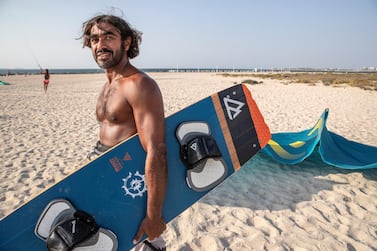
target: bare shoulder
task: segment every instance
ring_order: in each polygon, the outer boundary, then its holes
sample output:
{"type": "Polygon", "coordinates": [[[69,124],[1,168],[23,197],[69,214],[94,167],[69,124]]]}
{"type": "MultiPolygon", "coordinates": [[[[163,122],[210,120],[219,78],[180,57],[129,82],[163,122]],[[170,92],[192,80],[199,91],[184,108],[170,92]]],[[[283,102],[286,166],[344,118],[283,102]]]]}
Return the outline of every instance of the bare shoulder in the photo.
{"type": "Polygon", "coordinates": [[[161,95],[160,90],[155,80],[146,74],[142,72],[138,72],[126,78],[121,80],[121,85],[123,90],[126,95],[128,100],[131,101],[143,100],[145,102],[150,99],[159,98],[161,95]]]}
{"type": "Polygon", "coordinates": [[[151,77],[146,74],[142,72],[135,74],[135,78],[136,78],[134,82],[136,88],[144,92],[147,91],[155,91],[159,89],[157,84],[151,77]]]}

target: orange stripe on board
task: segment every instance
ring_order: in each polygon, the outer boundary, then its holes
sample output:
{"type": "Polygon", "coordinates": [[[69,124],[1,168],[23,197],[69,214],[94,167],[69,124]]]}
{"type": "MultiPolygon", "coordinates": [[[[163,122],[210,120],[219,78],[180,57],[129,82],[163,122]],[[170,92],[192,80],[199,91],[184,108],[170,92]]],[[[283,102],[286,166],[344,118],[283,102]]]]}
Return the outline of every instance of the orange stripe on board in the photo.
{"type": "Polygon", "coordinates": [[[259,141],[259,142],[261,149],[265,146],[266,146],[271,137],[271,134],[269,128],[265,122],[263,117],[256,103],[252,97],[251,94],[250,90],[243,84],[242,83],[242,87],[247,101],[254,125],[259,141]]]}
{"type": "Polygon", "coordinates": [[[234,169],[236,172],[241,167],[235,147],[233,143],[232,137],[230,133],[226,119],[222,108],[218,94],[213,94],[212,96],[212,100],[218,118],[223,132],[224,138],[228,147],[229,152],[234,169]]]}

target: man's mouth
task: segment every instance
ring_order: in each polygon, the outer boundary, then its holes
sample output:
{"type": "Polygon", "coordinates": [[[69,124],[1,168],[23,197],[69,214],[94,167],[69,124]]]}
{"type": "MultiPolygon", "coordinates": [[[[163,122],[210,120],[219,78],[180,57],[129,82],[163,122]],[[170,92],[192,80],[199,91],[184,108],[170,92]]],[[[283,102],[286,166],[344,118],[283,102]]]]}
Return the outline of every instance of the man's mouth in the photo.
{"type": "Polygon", "coordinates": [[[96,53],[97,60],[98,59],[103,59],[101,60],[105,59],[110,58],[108,57],[112,56],[113,52],[111,50],[104,48],[105,49],[98,50],[96,53]]]}

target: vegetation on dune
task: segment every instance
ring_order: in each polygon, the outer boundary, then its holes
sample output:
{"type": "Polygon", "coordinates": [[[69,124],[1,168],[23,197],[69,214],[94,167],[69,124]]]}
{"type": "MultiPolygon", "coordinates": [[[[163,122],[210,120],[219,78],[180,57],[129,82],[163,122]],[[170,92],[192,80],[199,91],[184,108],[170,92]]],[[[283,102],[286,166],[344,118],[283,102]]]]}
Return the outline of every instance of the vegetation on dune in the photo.
{"type": "MultiPolygon", "coordinates": [[[[256,78],[281,80],[285,83],[302,83],[311,85],[322,84],[329,86],[338,86],[347,85],[361,88],[365,90],[373,90],[377,91],[377,73],[338,73],[331,72],[327,73],[226,73],[221,75],[227,77],[231,76],[235,77],[256,78]]],[[[244,83],[253,84],[257,84],[262,82],[252,79],[248,79],[242,82],[244,83]]]]}
{"type": "Polygon", "coordinates": [[[243,80],[242,83],[249,84],[251,85],[263,83],[262,81],[258,81],[250,79],[245,79],[247,80],[243,80]]]}

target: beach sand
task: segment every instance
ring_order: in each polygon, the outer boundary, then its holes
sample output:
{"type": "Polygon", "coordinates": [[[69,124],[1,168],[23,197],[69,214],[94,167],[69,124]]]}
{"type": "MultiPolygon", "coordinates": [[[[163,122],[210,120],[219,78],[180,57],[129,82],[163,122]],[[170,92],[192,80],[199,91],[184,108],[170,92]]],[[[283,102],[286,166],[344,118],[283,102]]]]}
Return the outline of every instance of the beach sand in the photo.
{"type": "MultiPolygon", "coordinates": [[[[171,222],[163,235],[168,244],[168,250],[376,250],[377,244],[377,169],[355,171],[345,170],[325,165],[316,152],[301,164],[291,166],[279,164],[260,153],[240,170],[197,203],[171,222]]],[[[82,75],[52,75],[47,95],[43,91],[42,76],[16,76],[0,77],[12,85],[0,87],[0,171],[0,218],[4,216],[48,187],[82,166],[86,161],[85,156],[97,140],[99,127],[94,112],[97,96],[105,80],[104,74],[82,75]]],[[[335,87],[319,85],[287,84],[274,80],[259,80],[264,83],[248,86],[272,132],[300,131],[312,127],[326,107],[330,109],[327,127],[332,131],[355,141],[377,146],[377,92],[363,90],[353,87],[335,87]]],[[[245,77],[225,77],[215,73],[150,73],[160,86],[164,98],[166,117],[215,92],[243,81],[245,77]]]]}

